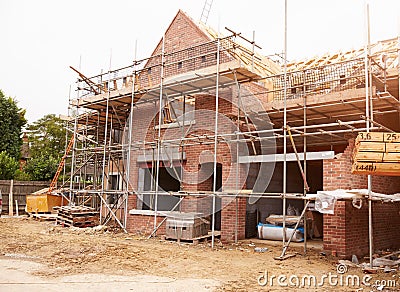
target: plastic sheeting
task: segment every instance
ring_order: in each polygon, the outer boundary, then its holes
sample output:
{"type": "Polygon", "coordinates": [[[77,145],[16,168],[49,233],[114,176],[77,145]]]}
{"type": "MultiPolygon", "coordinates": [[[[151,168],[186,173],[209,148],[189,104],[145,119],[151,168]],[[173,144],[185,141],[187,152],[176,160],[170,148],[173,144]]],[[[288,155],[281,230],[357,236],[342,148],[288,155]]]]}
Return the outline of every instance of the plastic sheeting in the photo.
{"type": "MultiPolygon", "coordinates": [[[[337,189],[339,190],[327,191],[318,191],[315,197],[315,209],[321,213],[326,214],[334,214],[334,208],[337,200],[342,199],[353,199],[353,207],[360,209],[363,203],[359,201],[368,196],[368,189],[363,189],[347,190],[337,189]]],[[[372,192],[371,193],[372,199],[379,201],[391,202],[400,201],[400,194],[396,194],[390,195],[372,192]]]]}
{"type": "MultiPolygon", "coordinates": [[[[258,238],[262,239],[275,240],[282,240],[283,236],[282,226],[278,226],[269,224],[265,224],[259,223],[258,226],[258,238]]],[[[293,242],[300,242],[304,241],[304,229],[302,228],[297,228],[297,229],[294,233],[292,239],[293,242]]],[[[288,240],[293,232],[294,228],[286,228],[286,236],[285,240],[288,240]]]]}

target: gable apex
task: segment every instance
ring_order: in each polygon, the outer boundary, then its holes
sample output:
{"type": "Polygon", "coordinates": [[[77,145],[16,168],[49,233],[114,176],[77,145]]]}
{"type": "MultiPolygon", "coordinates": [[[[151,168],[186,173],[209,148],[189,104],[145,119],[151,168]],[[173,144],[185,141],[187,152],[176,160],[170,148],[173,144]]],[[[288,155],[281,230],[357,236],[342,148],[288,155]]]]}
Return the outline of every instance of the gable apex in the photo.
{"type": "MultiPolygon", "coordinates": [[[[199,26],[196,22],[183,11],[180,8],[177,13],[169,25],[164,34],[165,39],[164,46],[165,52],[171,52],[210,41],[215,39],[207,33],[202,29],[199,26]]],[[[163,38],[162,36],[156,47],[151,55],[152,56],[159,54],[161,54],[163,38]]]]}

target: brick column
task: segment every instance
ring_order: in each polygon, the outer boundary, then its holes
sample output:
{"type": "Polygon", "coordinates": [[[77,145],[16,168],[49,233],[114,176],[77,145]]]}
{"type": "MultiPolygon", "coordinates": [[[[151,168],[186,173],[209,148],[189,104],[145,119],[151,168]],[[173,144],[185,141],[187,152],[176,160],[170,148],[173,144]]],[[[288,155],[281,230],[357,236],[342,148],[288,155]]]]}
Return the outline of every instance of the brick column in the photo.
{"type": "Polygon", "coordinates": [[[324,214],[323,219],[323,225],[324,223],[323,232],[323,244],[325,250],[331,251],[333,256],[346,257],[346,245],[345,241],[346,237],[346,230],[345,205],[345,201],[337,201],[335,207],[334,214],[324,214]]]}
{"type": "MultiPolygon", "coordinates": [[[[369,251],[368,228],[368,206],[366,201],[363,201],[363,205],[361,209],[354,208],[351,201],[343,201],[337,201],[335,208],[335,213],[332,215],[324,214],[324,249],[341,258],[350,258],[353,254],[359,257],[366,255],[369,251]]],[[[400,234],[396,228],[400,223],[400,202],[389,203],[373,202],[373,230],[374,250],[378,250],[390,248],[399,248],[400,244],[400,234]]]]}
{"type": "MultiPolygon", "coordinates": [[[[235,240],[236,218],[236,203],[237,205],[238,212],[237,221],[237,231],[238,239],[245,239],[246,211],[247,198],[241,197],[236,198],[233,194],[232,197],[223,197],[221,204],[222,208],[221,213],[221,241],[226,242],[231,242],[235,240]]],[[[235,161],[228,169],[223,170],[223,176],[225,179],[223,187],[224,190],[236,190],[236,188],[243,189],[246,187],[245,183],[245,179],[247,176],[248,169],[240,163],[238,168],[237,165],[235,161]],[[239,169],[239,173],[235,172],[239,169]]]]}
{"type": "Polygon", "coordinates": [[[238,239],[245,239],[246,208],[247,198],[236,198],[225,197],[221,199],[223,208],[221,212],[221,242],[233,242],[235,238],[236,216],[236,203],[238,210],[237,225],[237,229],[238,239]]]}

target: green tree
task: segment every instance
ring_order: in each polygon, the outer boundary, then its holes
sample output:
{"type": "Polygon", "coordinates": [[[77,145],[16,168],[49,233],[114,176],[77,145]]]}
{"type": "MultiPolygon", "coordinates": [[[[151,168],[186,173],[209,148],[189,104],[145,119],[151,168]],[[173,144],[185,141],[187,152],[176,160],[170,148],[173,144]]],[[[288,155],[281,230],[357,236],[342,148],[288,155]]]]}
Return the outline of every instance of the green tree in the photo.
{"type": "Polygon", "coordinates": [[[64,153],[65,149],[65,133],[64,122],[53,114],[49,114],[27,126],[28,136],[30,144],[30,152],[32,158],[37,158],[41,156],[51,156],[56,159],[60,159],[64,153]]]}
{"type": "Polygon", "coordinates": [[[64,122],[53,114],[49,114],[27,126],[28,136],[30,144],[30,154],[32,158],[29,160],[24,168],[24,172],[28,174],[32,180],[51,180],[55,175],[58,165],[65,150],[65,133],[64,122]]]}
{"type": "Polygon", "coordinates": [[[31,179],[30,175],[25,172],[24,170],[17,169],[15,172],[14,180],[23,181],[30,181],[31,179]]]}
{"type": "Polygon", "coordinates": [[[10,97],[6,97],[0,89],[0,151],[7,151],[8,155],[16,160],[18,160],[20,156],[20,151],[22,143],[21,136],[22,131],[22,127],[26,124],[25,114],[25,110],[19,108],[16,101],[10,97]]]}
{"type": "Polygon", "coordinates": [[[32,180],[44,181],[51,180],[54,176],[56,172],[58,166],[59,160],[51,156],[40,155],[29,160],[24,168],[24,170],[29,176],[32,180]]]}
{"type": "Polygon", "coordinates": [[[0,151],[0,179],[5,180],[13,179],[18,168],[18,161],[9,155],[6,151],[2,151],[1,153],[0,151]]]}

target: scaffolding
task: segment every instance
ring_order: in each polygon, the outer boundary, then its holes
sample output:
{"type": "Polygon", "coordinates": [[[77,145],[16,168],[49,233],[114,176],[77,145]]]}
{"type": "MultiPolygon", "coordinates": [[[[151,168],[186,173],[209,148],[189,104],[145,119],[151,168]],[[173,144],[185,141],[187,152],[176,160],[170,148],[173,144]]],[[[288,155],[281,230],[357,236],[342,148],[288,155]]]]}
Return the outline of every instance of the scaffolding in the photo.
{"type": "MultiPolygon", "coordinates": [[[[192,197],[211,198],[212,202],[211,217],[212,245],[214,247],[216,198],[236,198],[235,238],[237,242],[238,210],[237,198],[278,198],[283,200],[283,215],[285,219],[287,199],[303,200],[307,207],[307,150],[314,148],[330,150],[337,145],[347,145],[349,139],[362,131],[393,131],[390,127],[377,121],[382,115],[399,113],[399,73],[395,71],[398,66],[399,40],[395,39],[382,42],[363,51],[354,51],[312,60],[307,63],[286,63],[283,73],[277,63],[256,53],[255,39],[249,40],[229,29],[232,34],[226,38],[216,34],[212,40],[174,51],[165,49],[165,36],[153,56],[139,60],[134,60],[131,65],[94,76],[87,77],[75,69],[79,76],[76,89],[77,98],[70,101],[71,118],[68,127],[74,142],[71,153],[66,161],[70,163],[70,177],[63,186],[70,186],[68,195],[71,202],[88,205],[100,210],[101,225],[113,222],[126,231],[128,214],[128,200],[134,196],[149,198],[149,209],[154,210],[153,236],[161,224],[157,222],[159,197],[174,196],[179,198],[170,210],[179,210],[183,199],[192,197]],[[245,193],[238,184],[232,189],[217,189],[218,148],[230,145],[234,151],[235,169],[231,169],[239,183],[241,165],[274,161],[282,154],[285,169],[289,153],[295,153],[304,183],[304,192],[288,193],[286,189],[286,168],[282,177],[284,189],[280,192],[269,193],[264,190],[245,193]],[[212,190],[208,191],[189,191],[183,187],[184,166],[186,159],[184,149],[198,145],[213,147],[212,159],[207,160],[213,164],[212,190]],[[210,106],[215,112],[213,133],[190,133],[194,123],[190,108],[205,95],[213,96],[215,104],[210,106]],[[231,90],[234,111],[226,117],[237,126],[230,132],[220,130],[224,123],[219,114],[222,98],[218,95],[227,89],[231,90]],[[179,191],[164,191],[159,187],[160,167],[168,166],[179,183],[179,191]],[[138,170],[134,165],[135,160],[145,164],[151,173],[150,187],[146,191],[138,186],[138,170]],[[262,100],[263,111],[253,105],[244,105],[251,95],[262,100]],[[255,93],[242,88],[251,85],[258,87],[255,93]],[[167,136],[164,131],[172,129],[173,135],[167,136]],[[151,117],[143,117],[143,113],[152,113],[151,117]],[[256,127],[260,119],[264,127],[256,127]]],[[[283,236],[284,255],[288,244],[283,236]]]]}

